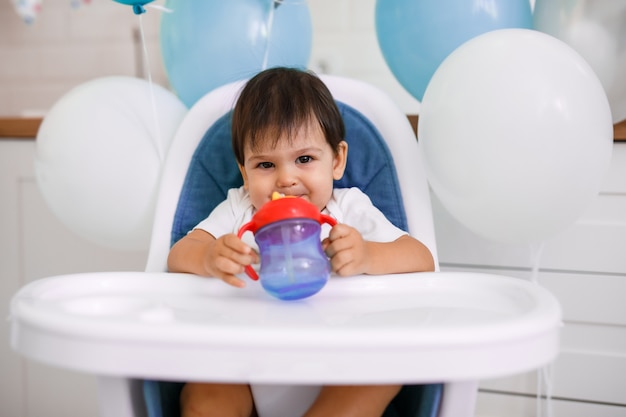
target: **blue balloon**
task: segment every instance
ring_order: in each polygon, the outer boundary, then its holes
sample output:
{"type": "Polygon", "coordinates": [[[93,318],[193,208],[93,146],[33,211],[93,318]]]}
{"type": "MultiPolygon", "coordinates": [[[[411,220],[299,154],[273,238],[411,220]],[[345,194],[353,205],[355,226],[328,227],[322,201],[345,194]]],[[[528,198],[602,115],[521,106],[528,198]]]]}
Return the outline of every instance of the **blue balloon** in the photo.
{"type": "Polygon", "coordinates": [[[115,1],[122,4],[129,5],[133,6],[133,10],[136,15],[140,14],[145,13],[146,10],[143,6],[148,3],[149,3],[155,0],[113,0],[115,1]]]}
{"type": "Polygon", "coordinates": [[[512,28],[521,28],[532,29],[533,22],[530,1],[528,0],[376,0],[375,17],[377,39],[385,60],[396,79],[412,96],[421,101],[430,79],[443,60],[454,50],[463,43],[480,34],[497,29],[512,28]]]}
{"type": "Polygon", "coordinates": [[[264,69],[276,66],[306,67],[310,58],[312,43],[312,25],[308,5],[301,0],[285,0],[278,2],[271,0],[168,0],[164,6],[174,11],[162,15],[160,27],[160,41],[162,57],[169,83],[182,101],[189,107],[209,91],[230,82],[248,78],[264,69]]]}

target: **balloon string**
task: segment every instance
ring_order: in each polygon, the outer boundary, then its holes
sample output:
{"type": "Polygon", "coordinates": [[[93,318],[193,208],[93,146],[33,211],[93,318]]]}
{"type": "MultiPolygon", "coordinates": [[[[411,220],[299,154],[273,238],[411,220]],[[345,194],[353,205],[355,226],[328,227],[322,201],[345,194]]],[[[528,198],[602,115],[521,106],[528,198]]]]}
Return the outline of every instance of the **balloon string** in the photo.
{"type": "Polygon", "coordinates": [[[267,31],[267,37],[266,46],[264,54],[262,66],[262,70],[267,69],[268,61],[269,57],[270,41],[274,17],[274,12],[277,1],[273,0],[270,2],[272,3],[269,10],[268,20],[266,29],[267,31]]]}
{"type": "Polygon", "coordinates": [[[158,10],[162,12],[170,13],[173,12],[173,9],[168,8],[162,5],[154,4],[147,4],[143,6],[145,7],[152,8],[158,10]]]}
{"type": "MultiPolygon", "coordinates": [[[[536,417],[552,417],[552,401],[551,403],[553,380],[553,367],[551,363],[537,370],[536,417]]],[[[540,263],[545,243],[544,241],[539,243],[530,245],[531,269],[531,280],[534,284],[539,285],[539,275],[540,263]]]]}
{"type": "Polygon", "coordinates": [[[542,381],[543,383],[542,374],[542,368],[536,371],[537,384],[536,403],[536,416],[539,417],[543,417],[543,403],[542,399],[543,387],[542,381]]]}
{"type": "Polygon", "coordinates": [[[539,278],[539,268],[542,255],[545,243],[541,242],[536,244],[530,244],[531,271],[531,282],[538,284],[539,278]]]}
{"type": "Polygon", "coordinates": [[[553,378],[554,378],[553,371],[554,369],[553,364],[548,364],[542,369],[542,373],[544,377],[544,381],[546,389],[546,417],[553,417],[552,402],[553,378]]]}
{"type": "MultiPolygon", "coordinates": [[[[267,69],[269,59],[270,41],[273,24],[275,9],[286,2],[286,0],[271,0],[271,6],[270,6],[268,18],[266,30],[267,30],[267,37],[266,46],[265,50],[261,69],[263,70],[267,69]]],[[[306,1],[299,2],[291,2],[288,4],[295,5],[306,4],[306,1]]]]}
{"type": "Polygon", "coordinates": [[[552,399],[553,381],[553,364],[549,364],[537,371],[537,392],[536,415],[538,417],[553,417],[552,399]],[[543,395],[544,389],[545,391],[545,395],[543,395]]]}
{"type": "Polygon", "coordinates": [[[154,87],[152,79],[151,72],[148,50],[146,43],[143,24],[143,14],[139,14],[139,21],[141,40],[144,58],[144,60],[146,67],[150,94],[152,111],[155,133],[155,143],[154,145],[161,164],[164,160],[164,152],[162,146],[161,133],[157,114],[156,101],[154,91],[154,87]]]}

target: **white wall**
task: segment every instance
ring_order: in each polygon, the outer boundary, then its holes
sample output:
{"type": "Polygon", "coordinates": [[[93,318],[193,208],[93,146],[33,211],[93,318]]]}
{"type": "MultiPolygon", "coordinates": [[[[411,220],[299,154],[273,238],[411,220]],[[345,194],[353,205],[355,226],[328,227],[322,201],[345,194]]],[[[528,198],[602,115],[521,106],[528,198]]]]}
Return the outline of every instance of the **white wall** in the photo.
{"type": "MultiPolygon", "coordinates": [[[[93,0],[90,4],[71,9],[69,0],[43,0],[42,10],[33,24],[27,25],[16,15],[10,0],[0,1],[0,115],[41,114],[72,87],[92,79],[108,75],[128,75],[143,76],[141,44],[137,37],[140,25],[139,18],[132,13],[131,8],[109,0],[93,0]]],[[[374,26],[374,12],[375,0],[312,0],[308,2],[313,24],[313,47],[310,65],[312,69],[334,74],[349,76],[371,82],[389,92],[406,113],[417,113],[420,105],[397,82],[387,67],[378,46],[374,26]]],[[[158,37],[160,10],[150,9],[142,17],[152,76],[155,82],[164,86],[168,85],[160,54],[158,37]]],[[[154,4],[164,4],[162,0],[154,4]]]]}

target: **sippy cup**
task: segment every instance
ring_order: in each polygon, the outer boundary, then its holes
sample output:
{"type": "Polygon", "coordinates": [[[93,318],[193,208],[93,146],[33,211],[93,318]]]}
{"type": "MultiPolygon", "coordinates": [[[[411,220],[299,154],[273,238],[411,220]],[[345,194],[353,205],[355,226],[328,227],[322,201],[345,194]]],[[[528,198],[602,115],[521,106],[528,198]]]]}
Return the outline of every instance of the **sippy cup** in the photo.
{"type": "MultiPolygon", "coordinates": [[[[259,247],[261,260],[260,281],[263,288],[270,294],[282,300],[293,300],[308,297],[320,291],[329,278],[330,266],[328,259],[322,249],[320,238],[321,224],[327,223],[333,226],[337,223],[332,217],[320,213],[316,206],[301,198],[293,197],[281,197],[278,193],[274,193],[272,200],[261,207],[251,220],[240,228],[238,234],[239,238],[247,231],[252,232],[259,247]]],[[[245,269],[251,279],[258,280],[259,276],[249,264],[245,269]]]]}

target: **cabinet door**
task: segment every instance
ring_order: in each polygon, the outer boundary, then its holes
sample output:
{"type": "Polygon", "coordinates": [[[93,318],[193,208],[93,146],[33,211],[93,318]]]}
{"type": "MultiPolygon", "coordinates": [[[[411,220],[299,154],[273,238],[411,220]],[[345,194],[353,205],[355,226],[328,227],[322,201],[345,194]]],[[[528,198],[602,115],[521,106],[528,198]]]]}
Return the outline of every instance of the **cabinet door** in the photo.
{"type": "MultiPolygon", "coordinates": [[[[589,205],[580,219],[561,233],[546,241],[538,265],[537,281],[557,297],[562,306],[565,325],[561,335],[561,352],[554,365],[554,376],[539,390],[545,394],[549,388],[553,398],[552,405],[556,415],[613,417],[626,415],[626,399],[623,388],[626,384],[626,303],[622,300],[626,290],[626,180],[626,143],[615,143],[611,164],[600,193],[589,205]]],[[[533,248],[522,245],[507,245],[489,241],[473,234],[449,214],[437,198],[433,195],[433,205],[439,254],[442,270],[487,272],[529,279],[533,278],[533,248]]],[[[530,417],[536,415],[537,372],[532,372],[494,380],[481,381],[476,416],[504,415],[512,417],[530,417]]]]}
{"type": "MultiPolygon", "coordinates": [[[[144,269],[147,252],[119,252],[97,246],[78,237],[64,226],[47,207],[35,181],[33,163],[35,140],[10,140],[2,139],[0,145],[0,302],[7,315],[11,297],[26,283],[47,276],[80,272],[121,270],[140,271],[144,269]]],[[[11,350],[9,343],[9,326],[3,326],[5,344],[0,342],[0,367],[2,374],[0,381],[0,415],[20,417],[53,417],[94,416],[98,414],[95,376],[54,368],[27,360],[11,350]]]]}

